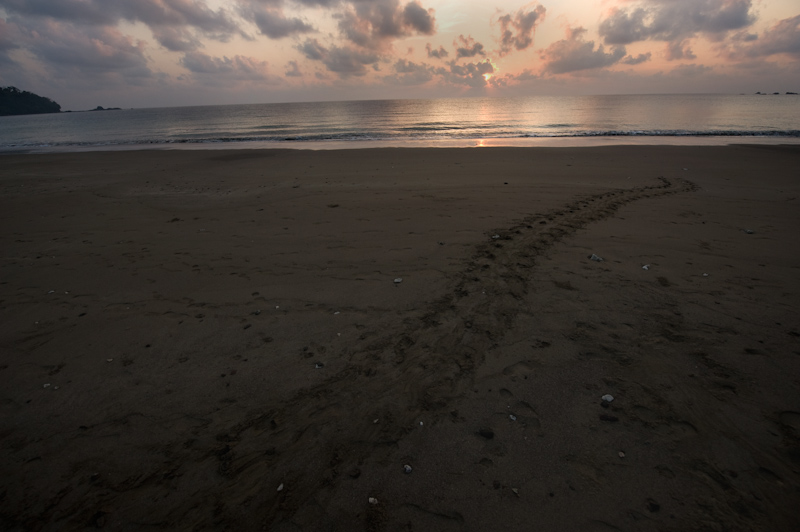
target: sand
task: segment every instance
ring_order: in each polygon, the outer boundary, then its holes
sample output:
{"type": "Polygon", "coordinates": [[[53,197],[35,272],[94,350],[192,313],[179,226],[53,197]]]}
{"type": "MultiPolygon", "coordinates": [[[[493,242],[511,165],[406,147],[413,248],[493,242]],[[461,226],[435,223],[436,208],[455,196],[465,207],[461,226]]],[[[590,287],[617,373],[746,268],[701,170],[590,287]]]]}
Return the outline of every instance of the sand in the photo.
{"type": "Polygon", "coordinates": [[[0,278],[0,525],[4,530],[520,530],[796,530],[800,523],[800,179],[799,146],[629,147],[594,148],[145,151],[0,156],[2,267],[0,278]]]}

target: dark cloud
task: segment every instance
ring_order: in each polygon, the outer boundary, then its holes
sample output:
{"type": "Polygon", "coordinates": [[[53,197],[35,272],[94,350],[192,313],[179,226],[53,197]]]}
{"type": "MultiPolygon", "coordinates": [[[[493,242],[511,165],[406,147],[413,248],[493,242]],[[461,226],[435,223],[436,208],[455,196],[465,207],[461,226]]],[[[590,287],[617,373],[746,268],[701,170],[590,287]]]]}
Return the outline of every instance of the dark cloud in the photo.
{"type": "Polygon", "coordinates": [[[296,17],[290,18],[286,16],[281,8],[280,3],[273,5],[265,5],[250,3],[246,4],[242,4],[240,8],[240,14],[245,18],[254,22],[262,34],[273,39],[278,39],[294,35],[315,32],[316,30],[313,26],[296,17]]]}
{"type": "Polygon", "coordinates": [[[376,64],[381,58],[376,54],[347,47],[334,46],[330,48],[326,48],[315,39],[308,39],[296,48],[309,59],[322,62],[330,72],[338,73],[341,77],[362,76],[368,72],[367,66],[376,64]]]}
{"type": "Polygon", "coordinates": [[[183,28],[166,26],[159,26],[152,28],[152,33],[159,43],[170,51],[185,52],[195,50],[202,45],[194,33],[187,31],[183,28]]]}
{"type": "Polygon", "coordinates": [[[309,59],[317,61],[322,61],[328,51],[315,39],[308,39],[296,48],[309,59]]]}
{"type": "Polygon", "coordinates": [[[416,0],[401,7],[399,0],[349,0],[350,4],[344,12],[335,15],[339,20],[339,29],[346,38],[356,45],[373,50],[384,49],[391,40],[416,34],[430,35],[435,33],[435,21],[433,9],[425,10],[416,0]]]}
{"type": "Polygon", "coordinates": [[[71,84],[90,85],[94,88],[103,88],[124,86],[133,87],[153,81],[154,73],[148,68],[145,53],[145,43],[124,35],[116,29],[102,26],[79,27],[69,22],[61,22],[51,19],[15,21],[17,45],[36,57],[47,79],[53,84],[61,80],[69,80],[71,84]]]}
{"type": "Polygon", "coordinates": [[[380,59],[377,54],[342,47],[334,46],[323,60],[323,62],[329,71],[336,73],[342,76],[361,76],[367,73],[367,65],[375,65],[380,59]]]}
{"type": "Polygon", "coordinates": [[[664,41],[668,43],[667,55],[668,59],[691,59],[695,57],[687,44],[688,40],[699,35],[718,41],[728,32],[745,28],[753,24],[756,18],[752,11],[752,0],[640,0],[637,7],[630,9],[615,9],[610,16],[601,22],[599,32],[605,44],[612,45],[623,45],[646,40],[664,41]]]}
{"type": "Polygon", "coordinates": [[[499,41],[500,43],[500,48],[499,52],[501,56],[508,54],[514,49],[521,51],[526,49],[533,44],[533,33],[538,23],[545,19],[546,9],[542,5],[538,5],[530,11],[523,7],[513,14],[505,14],[499,17],[497,21],[500,25],[501,33],[499,41]]]}
{"type": "Polygon", "coordinates": [[[17,40],[18,36],[17,28],[15,24],[10,24],[2,18],[0,18],[0,52],[11,50],[19,47],[17,40]]]}
{"type": "Polygon", "coordinates": [[[730,44],[730,48],[726,52],[729,58],[738,60],[760,58],[778,55],[787,55],[796,59],[800,59],[800,15],[779,21],[760,36],[743,32],[735,35],[730,44]]]}
{"type": "Polygon", "coordinates": [[[733,39],[740,42],[753,42],[759,39],[758,34],[753,34],[745,32],[739,32],[733,39]]]}
{"type": "Polygon", "coordinates": [[[400,59],[393,65],[394,75],[384,77],[384,80],[393,84],[406,85],[420,85],[428,82],[433,79],[436,70],[429,65],[416,63],[402,59],[400,59]]]}
{"type": "Polygon", "coordinates": [[[480,43],[475,41],[471,36],[465,37],[463,35],[459,35],[458,40],[453,42],[453,44],[456,48],[456,59],[463,58],[471,58],[479,55],[481,56],[485,56],[484,46],[480,43]]]}
{"type": "Polygon", "coordinates": [[[488,59],[481,62],[467,63],[462,65],[457,64],[455,60],[448,63],[449,70],[443,68],[437,69],[437,74],[441,75],[448,82],[459,85],[466,85],[473,88],[485,87],[488,83],[485,77],[486,74],[493,74],[495,70],[491,62],[488,59]]]}
{"type": "Polygon", "coordinates": [[[29,40],[29,48],[41,59],[47,63],[76,69],[86,72],[119,71],[130,71],[149,72],[146,66],[147,62],[144,53],[144,43],[135,41],[113,28],[99,27],[80,31],[71,24],[65,24],[52,21],[47,21],[37,27],[29,40]]]}
{"type": "MultiPolygon", "coordinates": [[[[310,7],[319,7],[332,8],[341,4],[346,0],[292,0],[294,3],[310,7]]],[[[269,3],[282,3],[284,0],[255,0],[257,1],[269,3]]]]}
{"type": "Polygon", "coordinates": [[[437,49],[432,49],[431,43],[427,43],[426,48],[427,54],[429,58],[434,58],[441,59],[446,58],[449,54],[446,49],[442,45],[437,49]]]}
{"type": "Polygon", "coordinates": [[[763,55],[788,54],[796,57],[800,56],[800,15],[780,21],[768,31],[767,31],[763,38],[759,39],[754,51],[757,55],[763,55]]]}
{"type": "Polygon", "coordinates": [[[92,0],[104,9],[117,5],[121,18],[133,21],[140,21],[150,26],[188,26],[202,31],[205,35],[220,40],[225,40],[239,31],[238,26],[225,9],[213,11],[202,0],[175,0],[168,2],[161,0],[92,0]]]}
{"type": "Polygon", "coordinates": [[[86,24],[112,25],[120,20],[139,21],[149,25],[185,25],[194,27],[207,32],[231,35],[239,29],[226,10],[213,11],[202,0],[173,0],[169,2],[162,0],[2,0],[2,6],[9,12],[27,15],[45,17],[86,24]]]}
{"type": "Polygon", "coordinates": [[[196,51],[186,53],[180,61],[181,65],[193,73],[199,75],[216,77],[222,75],[225,80],[250,81],[263,81],[269,79],[267,62],[248,57],[239,55],[230,58],[226,56],[220,57],[213,57],[196,51]]]}
{"type": "MultiPolygon", "coordinates": [[[[7,23],[4,19],[0,18],[0,66],[7,68],[14,66],[16,71],[16,63],[9,55],[11,51],[20,47],[17,27],[13,24],[7,23]]],[[[0,82],[7,83],[4,76],[0,76],[0,82]]]]}
{"type": "Polygon", "coordinates": [[[95,25],[109,25],[121,18],[118,7],[119,2],[105,2],[88,0],[1,0],[0,5],[10,13],[38,17],[49,17],[59,20],[77,22],[95,25]],[[107,5],[111,9],[103,9],[103,4],[107,5]]]}
{"type": "Polygon", "coordinates": [[[507,81],[516,82],[523,82],[542,79],[542,76],[534,72],[530,69],[525,69],[518,74],[507,74],[502,77],[507,81]]]}
{"type": "Polygon", "coordinates": [[[635,57],[629,55],[624,57],[620,62],[621,63],[629,65],[637,65],[646,62],[650,60],[652,55],[649,51],[648,53],[640,54],[635,57]]]}
{"type": "Polygon", "coordinates": [[[289,61],[286,66],[285,76],[290,77],[302,77],[302,72],[300,71],[298,63],[295,61],[289,61]]]}
{"type": "Polygon", "coordinates": [[[679,41],[667,42],[666,57],[669,60],[674,60],[687,59],[692,60],[697,58],[697,57],[688,45],[686,41],[679,41]]]}
{"type": "Polygon", "coordinates": [[[628,44],[644,40],[648,38],[652,32],[647,28],[646,19],[650,16],[650,12],[643,8],[638,8],[630,12],[626,10],[615,10],[610,17],[601,22],[599,30],[601,36],[606,44],[628,44]]]}
{"type": "Polygon", "coordinates": [[[200,42],[190,32],[198,32],[207,37],[226,42],[233,34],[242,33],[238,26],[226,10],[222,9],[215,11],[211,9],[202,0],[173,0],[169,2],[162,0],[3,0],[0,4],[11,14],[36,18],[45,18],[87,26],[113,26],[123,20],[133,22],[142,22],[150,28],[158,41],[168,49],[178,51],[186,50],[200,42]]]}
{"type": "Polygon", "coordinates": [[[417,1],[413,1],[405,5],[403,12],[403,18],[406,25],[418,33],[426,35],[432,35],[435,31],[435,21],[433,9],[425,9],[417,1]]]}
{"type": "Polygon", "coordinates": [[[679,76],[684,77],[694,77],[709,73],[713,70],[711,67],[703,65],[691,64],[684,64],[678,66],[671,71],[670,74],[679,76]]]}
{"type": "Polygon", "coordinates": [[[578,71],[605,67],[613,65],[621,61],[626,55],[625,47],[620,46],[611,48],[610,52],[606,52],[602,44],[595,49],[595,41],[584,41],[584,35],[587,31],[583,28],[568,29],[567,39],[555,42],[541,52],[541,57],[544,62],[544,71],[554,74],[560,74],[578,71]]]}

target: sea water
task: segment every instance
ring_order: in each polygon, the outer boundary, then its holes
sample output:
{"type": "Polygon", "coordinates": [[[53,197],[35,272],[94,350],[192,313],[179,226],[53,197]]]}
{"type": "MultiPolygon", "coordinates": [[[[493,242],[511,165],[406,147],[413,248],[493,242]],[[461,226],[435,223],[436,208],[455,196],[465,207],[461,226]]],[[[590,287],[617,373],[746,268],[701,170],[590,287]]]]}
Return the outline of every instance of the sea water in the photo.
{"type": "Polygon", "coordinates": [[[298,148],[405,146],[529,145],[546,139],[580,143],[589,139],[605,139],[616,143],[641,142],[673,143],[675,139],[745,142],[755,139],[800,142],[800,95],[676,95],[541,96],[522,98],[479,98],[255,104],[65,112],[57,114],[0,117],[0,151],[32,150],[36,151],[150,147],[253,147],[260,146],[298,148]]]}

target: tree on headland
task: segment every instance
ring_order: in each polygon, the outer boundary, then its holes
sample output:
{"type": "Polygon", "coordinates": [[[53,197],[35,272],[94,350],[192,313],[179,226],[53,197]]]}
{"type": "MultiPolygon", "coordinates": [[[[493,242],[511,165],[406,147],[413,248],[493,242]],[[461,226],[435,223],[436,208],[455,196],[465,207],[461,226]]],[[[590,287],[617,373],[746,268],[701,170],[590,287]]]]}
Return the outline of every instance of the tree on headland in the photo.
{"type": "Polygon", "coordinates": [[[12,86],[0,88],[0,116],[49,113],[57,113],[61,111],[61,106],[49,98],[43,97],[30,92],[21,90],[12,86]]]}

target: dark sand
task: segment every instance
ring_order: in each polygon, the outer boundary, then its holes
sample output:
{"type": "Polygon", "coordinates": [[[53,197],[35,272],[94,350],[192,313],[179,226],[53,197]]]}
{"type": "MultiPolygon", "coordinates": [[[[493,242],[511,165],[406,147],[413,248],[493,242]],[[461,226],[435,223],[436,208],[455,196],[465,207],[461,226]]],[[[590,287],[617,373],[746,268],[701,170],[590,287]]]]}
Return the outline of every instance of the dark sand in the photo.
{"type": "Polygon", "coordinates": [[[0,399],[0,528],[7,530],[385,530],[790,531],[800,527],[800,148],[785,146],[488,149],[397,149],[334,151],[160,151],[1,156],[0,399]]]}

